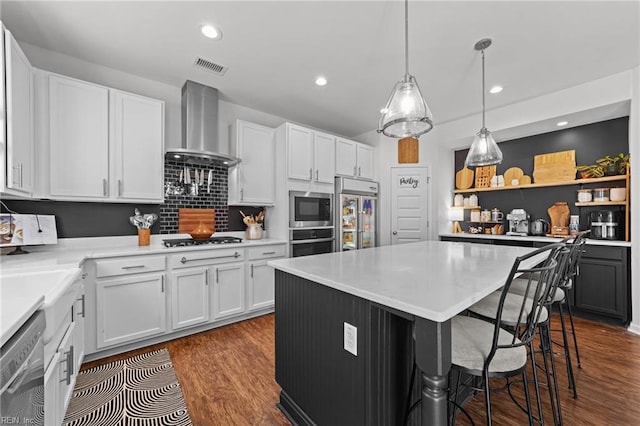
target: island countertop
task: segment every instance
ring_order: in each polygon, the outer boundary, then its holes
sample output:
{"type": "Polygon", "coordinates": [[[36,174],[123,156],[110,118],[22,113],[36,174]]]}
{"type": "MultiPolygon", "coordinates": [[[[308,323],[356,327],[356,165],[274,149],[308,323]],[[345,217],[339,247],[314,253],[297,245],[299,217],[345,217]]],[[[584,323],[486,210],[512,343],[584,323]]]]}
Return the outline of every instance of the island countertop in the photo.
{"type": "MultiPolygon", "coordinates": [[[[502,286],[510,271],[516,257],[530,253],[534,248],[484,245],[467,243],[432,241],[420,242],[335,253],[270,261],[268,264],[277,269],[398,310],[437,322],[444,322],[502,286]]],[[[542,259],[533,257],[525,267],[530,267],[542,259]]]]}

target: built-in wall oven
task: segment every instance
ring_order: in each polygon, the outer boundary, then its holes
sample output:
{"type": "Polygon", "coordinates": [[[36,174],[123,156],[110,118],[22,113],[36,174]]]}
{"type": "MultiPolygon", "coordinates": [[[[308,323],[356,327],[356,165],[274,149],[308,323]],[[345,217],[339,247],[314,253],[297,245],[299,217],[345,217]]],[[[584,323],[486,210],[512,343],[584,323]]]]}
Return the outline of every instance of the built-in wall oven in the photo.
{"type": "Polygon", "coordinates": [[[324,228],[306,228],[290,229],[290,251],[291,257],[296,257],[320,254],[326,253],[330,253],[334,251],[334,230],[331,226],[324,228]]]}
{"type": "Polygon", "coordinates": [[[289,233],[290,247],[290,257],[296,257],[327,253],[333,252],[335,241],[333,222],[334,218],[333,203],[333,195],[328,193],[319,193],[295,191],[290,191],[289,233]]]}
{"type": "Polygon", "coordinates": [[[43,335],[45,327],[45,321],[44,314],[38,310],[0,349],[0,424],[29,425],[44,425],[44,350],[43,335]]]}
{"type": "Polygon", "coordinates": [[[333,226],[333,194],[294,191],[290,191],[290,203],[289,228],[304,228],[333,226]]]}

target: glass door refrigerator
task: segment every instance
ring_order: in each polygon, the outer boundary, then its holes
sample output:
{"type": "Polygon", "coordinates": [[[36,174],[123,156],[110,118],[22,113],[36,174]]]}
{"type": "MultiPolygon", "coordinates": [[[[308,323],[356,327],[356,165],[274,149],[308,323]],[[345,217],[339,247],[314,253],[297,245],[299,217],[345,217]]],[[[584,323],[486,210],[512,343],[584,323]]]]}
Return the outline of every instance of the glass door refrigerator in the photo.
{"type": "Polygon", "coordinates": [[[336,251],[343,251],[374,247],[377,245],[377,203],[378,183],[374,182],[342,177],[337,177],[336,182],[336,197],[337,203],[336,226],[338,230],[336,241],[336,251]]]}

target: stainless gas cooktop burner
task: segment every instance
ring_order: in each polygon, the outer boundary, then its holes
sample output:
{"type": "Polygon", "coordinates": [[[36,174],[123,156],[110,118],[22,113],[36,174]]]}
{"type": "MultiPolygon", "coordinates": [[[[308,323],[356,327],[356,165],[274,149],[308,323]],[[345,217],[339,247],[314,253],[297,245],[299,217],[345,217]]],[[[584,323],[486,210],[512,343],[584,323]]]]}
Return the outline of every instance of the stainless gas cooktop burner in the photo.
{"type": "Polygon", "coordinates": [[[166,247],[181,247],[203,245],[213,245],[224,244],[241,243],[242,239],[237,237],[227,236],[222,236],[220,237],[212,237],[208,239],[204,240],[195,240],[190,238],[178,239],[169,239],[163,240],[163,245],[166,247]]]}

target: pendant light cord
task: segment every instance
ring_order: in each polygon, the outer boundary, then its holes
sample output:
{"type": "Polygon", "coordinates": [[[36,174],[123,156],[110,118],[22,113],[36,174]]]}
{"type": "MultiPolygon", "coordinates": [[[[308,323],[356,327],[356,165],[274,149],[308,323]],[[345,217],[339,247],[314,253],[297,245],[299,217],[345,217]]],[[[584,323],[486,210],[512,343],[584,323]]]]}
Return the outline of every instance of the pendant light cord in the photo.
{"type": "Polygon", "coordinates": [[[405,0],[405,80],[408,81],[409,79],[409,47],[408,42],[409,44],[408,37],[408,0],[405,0]]]}
{"type": "Polygon", "coordinates": [[[482,129],[485,129],[485,55],[484,48],[481,52],[482,58],[482,129]]]}

